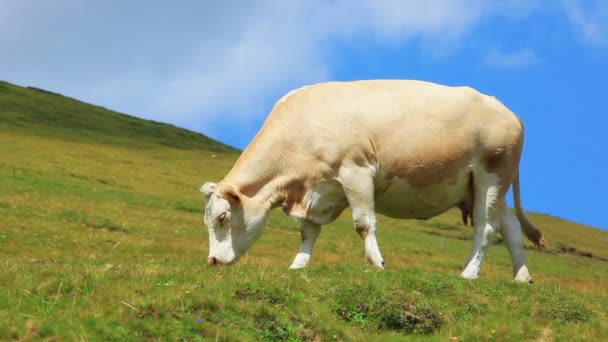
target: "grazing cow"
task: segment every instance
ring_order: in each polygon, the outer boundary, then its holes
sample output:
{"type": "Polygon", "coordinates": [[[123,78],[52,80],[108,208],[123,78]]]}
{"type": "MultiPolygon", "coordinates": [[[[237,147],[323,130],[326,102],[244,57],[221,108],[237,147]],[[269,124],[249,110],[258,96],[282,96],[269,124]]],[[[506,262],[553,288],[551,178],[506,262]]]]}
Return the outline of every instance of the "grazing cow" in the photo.
{"type": "Polygon", "coordinates": [[[323,225],[334,221],[347,206],[351,206],[355,230],[364,241],[366,259],[377,267],[383,268],[384,262],[376,238],[376,212],[395,218],[429,219],[454,207],[462,209],[464,223],[470,217],[474,228],[473,249],[461,276],[470,279],[478,278],[481,264],[496,231],[500,230],[511,255],[515,281],[531,282],[524,254],[521,227],[528,238],[541,249],[545,246],[542,232],[529,221],[521,208],[518,171],[523,142],[523,126],[520,120],[496,98],[482,94],[469,87],[451,87],[413,80],[370,80],[366,81],[322,83],[292,91],[278,101],[261,129],[223,180],[217,184],[206,182],[201,189],[207,199],[204,219],[209,231],[209,264],[231,264],[244,254],[261,234],[268,214],[273,208],[281,207],[287,215],[297,218],[301,223],[302,244],[290,268],[303,268],[309,263],[313,247],[323,225]],[[504,197],[513,184],[515,215],[508,207],[504,197]]]}

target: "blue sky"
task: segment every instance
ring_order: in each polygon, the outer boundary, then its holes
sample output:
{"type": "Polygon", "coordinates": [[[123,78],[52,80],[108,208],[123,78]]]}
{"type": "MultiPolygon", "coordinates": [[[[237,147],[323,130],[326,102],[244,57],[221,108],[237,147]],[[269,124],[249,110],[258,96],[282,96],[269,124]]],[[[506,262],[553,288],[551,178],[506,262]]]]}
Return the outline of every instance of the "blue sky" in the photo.
{"type": "Polygon", "coordinates": [[[0,6],[0,79],[18,84],[37,86],[140,117],[167,122],[202,133],[242,149],[250,142],[276,100],[293,88],[321,81],[384,78],[420,79],[452,85],[467,85],[496,96],[525,121],[526,137],[521,170],[524,208],[608,229],[608,181],[606,176],[608,76],[608,1],[460,0],[414,1],[282,0],[172,1],[3,0],[0,6]]]}

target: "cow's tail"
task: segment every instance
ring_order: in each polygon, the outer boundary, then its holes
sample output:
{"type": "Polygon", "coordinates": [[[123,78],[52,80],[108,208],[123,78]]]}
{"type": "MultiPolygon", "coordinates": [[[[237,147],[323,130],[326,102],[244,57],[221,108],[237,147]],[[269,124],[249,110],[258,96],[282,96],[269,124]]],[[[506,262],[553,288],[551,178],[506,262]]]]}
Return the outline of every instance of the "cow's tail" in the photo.
{"type": "Polygon", "coordinates": [[[512,183],[513,187],[513,195],[516,215],[527,238],[537,246],[541,250],[549,247],[543,237],[543,233],[532,223],[526,215],[522,208],[521,203],[520,195],[519,172],[512,183]]]}

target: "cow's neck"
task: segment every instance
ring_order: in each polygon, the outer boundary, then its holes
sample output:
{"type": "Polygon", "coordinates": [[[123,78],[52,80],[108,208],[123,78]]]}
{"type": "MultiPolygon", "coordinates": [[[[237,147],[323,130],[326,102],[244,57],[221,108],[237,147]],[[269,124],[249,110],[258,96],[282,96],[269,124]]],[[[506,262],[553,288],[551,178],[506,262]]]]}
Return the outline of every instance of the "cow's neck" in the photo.
{"type": "Polygon", "coordinates": [[[307,186],[306,175],[301,173],[297,166],[297,147],[293,145],[293,138],[289,135],[273,135],[268,128],[278,122],[266,122],[252,143],[246,148],[224,180],[226,182],[235,186],[246,196],[261,206],[270,209],[280,206],[289,214],[298,213],[298,217],[303,211],[303,201],[307,186]]]}
{"type": "Polygon", "coordinates": [[[285,158],[279,151],[280,144],[270,139],[265,139],[259,136],[254,140],[254,144],[250,145],[242,154],[226,177],[222,181],[237,187],[242,194],[255,202],[259,205],[273,208],[281,205],[287,195],[286,192],[294,182],[293,176],[289,176],[289,171],[283,168],[285,158]]]}
{"type": "Polygon", "coordinates": [[[236,185],[243,194],[249,197],[255,196],[263,187],[274,179],[278,173],[282,157],[280,148],[281,144],[276,139],[264,133],[264,127],[253,141],[243,152],[225,178],[226,182],[236,185]]]}

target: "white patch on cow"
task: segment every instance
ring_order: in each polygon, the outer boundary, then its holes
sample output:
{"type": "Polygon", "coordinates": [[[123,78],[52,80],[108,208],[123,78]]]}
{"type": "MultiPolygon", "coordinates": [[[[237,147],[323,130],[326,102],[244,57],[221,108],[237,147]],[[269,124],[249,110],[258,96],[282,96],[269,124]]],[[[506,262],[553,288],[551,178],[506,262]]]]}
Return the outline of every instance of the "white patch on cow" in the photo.
{"type": "Polygon", "coordinates": [[[209,200],[210,196],[214,193],[217,187],[218,186],[214,183],[210,182],[207,182],[198,190],[203,193],[206,199],[209,200]]]}
{"type": "Polygon", "coordinates": [[[232,243],[232,239],[228,236],[224,239],[220,241],[216,239],[216,234],[210,230],[209,238],[210,242],[209,244],[210,248],[209,257],[215,257],[220,263],[229,263],[235,260],[236,258],[235,252],[232,243]]]}
{"type": "Polygon", "coordinates": [[[326,224],[332,222],[348,205],[342,186],[338,181],[332,181],[318,184],[305,195],[306,211],[306,215],[305,219],[318,224],[326,224]]]}
{"type": "Polygon", "coordinates": [[[301,231],[303,239],[300,249],[289,269],[299,269],[305,267],[309,262],[311,258],[314,244],[320,232],[320,225],[312,223],[308,221],[304,221],[302,224],[301,231]]]}
{"type": "Polygon", "coordinates": [[[207,182],[200,190],[207,196],[207,204],[205,209],[204,220],[209,230],[209,255],[208,260],[214,259],[221,264],[226,264],[234,262],[244,254],[261,234],[265,225],[266,213],[247,212],[241,207],[231,208],[230,203],[218,193],[218,189],[216,184],[207,182]],[[224,219],[220,220],[223,215],[224,219]]]}

